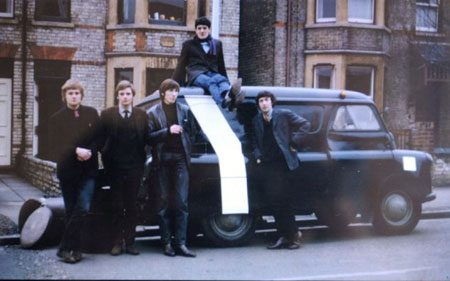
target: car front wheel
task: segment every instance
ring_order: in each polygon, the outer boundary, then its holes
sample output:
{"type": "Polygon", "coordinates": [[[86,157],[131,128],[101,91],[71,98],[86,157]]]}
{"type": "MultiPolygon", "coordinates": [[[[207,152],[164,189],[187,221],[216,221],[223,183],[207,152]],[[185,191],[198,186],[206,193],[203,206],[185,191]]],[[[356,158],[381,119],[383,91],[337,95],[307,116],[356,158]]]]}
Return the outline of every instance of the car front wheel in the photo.
{"type": "Polygon", "coordinates": [[[376,203],[373,221],[373,225],[377,233],[388,235],[403,234],[411,232],[415,227],[419,220],[421,212],[421,205],[415,197],[413,192],[404,188],[395,188],[393,189],[385,190],[380,193],[376,203]]]}
{"type": "Polygon", "coordinates": [[[254,234],[255,230],[255,218],[251,215],[237,214],[227,215],[217,214],[206,217],[202,220],[202,224],[204,233],[207,238],[216,245],[221,247],[232,246],[239,246],[248,242],[254,234]]]}

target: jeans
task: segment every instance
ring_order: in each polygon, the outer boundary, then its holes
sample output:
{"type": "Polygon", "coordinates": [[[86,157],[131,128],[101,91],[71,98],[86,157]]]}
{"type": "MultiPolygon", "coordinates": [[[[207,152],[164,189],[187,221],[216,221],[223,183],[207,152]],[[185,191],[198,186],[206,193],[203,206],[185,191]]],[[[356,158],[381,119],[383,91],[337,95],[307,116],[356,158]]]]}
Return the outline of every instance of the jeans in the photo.
{"type": "Polygon", "coordinates": [[[113,214],[113,226],[115,229],[115,236],[114,243],[117,245],[121,245],[122,241],[125,241],[125,245],[129,246],[135,243],[135,237],[137,221],[137,196],[143,173],[143,168],[136,168],[134,169],[115,169],[111,174],[111,191],[113,214]]]}
{"type": "Polygon", "coordinates": [[[159,176],[161,203],[159,210],[161,237],[163,244],[170,244],[172,235],[171,226],[174,221],[175,244],[178,245],[184,245],[186,242],[186,237],[188,218],[188,195],[189,173],[185,157],[185,155],[180,153],[162,153],[161,158],[159,176]],[[171,215],[169,208],[174,208],[174,220],[171,215]],[[172,205],[170,199],[173,199],[173,207],[172,205]]]}
{"type": "Polygon", "coordinates": [[[80,180],[59,180],[65,206],[65,229],[59,249],[68,251],[72,250],[76,251],[80,251],[81,247],[81,237],[86,216],[89,211],[95,188],[95,180],[92,178],[83,178],[80,180]]]}
{"type": "Polygon", "coordinates": [[[203,89],[207,89],[217,104],[221,104],[224,98],[224,93],[230,90],[230,84],[227,78],[222,75],[218,73],[211,72],[207,72],[196,77],[192,84],[194,86],[202,87],[203,89]]]}

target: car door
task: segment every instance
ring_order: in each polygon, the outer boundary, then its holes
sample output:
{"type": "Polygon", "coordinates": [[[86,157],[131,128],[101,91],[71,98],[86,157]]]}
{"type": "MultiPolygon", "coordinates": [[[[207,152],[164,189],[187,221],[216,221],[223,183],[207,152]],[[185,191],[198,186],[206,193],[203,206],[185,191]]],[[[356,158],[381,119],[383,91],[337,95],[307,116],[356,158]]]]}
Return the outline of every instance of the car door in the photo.
{"type": "Polygon", "coordinates": [[[305,132],[301,131],[293,132],[291,139],[291,146],[297,150],[297,155],[301,165],[294,172],[295,193],[294,194],[298,214],[310,214],[314,208],[316,201],[321,195],[329,180],[330,170],[330,158],[328,152],[328,147],[326,141],[326,125],[324,121],[327,113],[332,106],[321,103],[313,103],[292,102],[288,103],[280,103],[280,107],[288,109],[300,116],[308,120],[311,124],[309,131],[305,132]]]}
{"type": "Polygon", "coordinates": [[[328,194],[333,198],[335,203],[335,208],[356,214],[361,213],[364,207],[368,207],[366,203],[370,193],[370,187],[377,186],[380,179],[390,169],[393,162],[392,144],[393,144],[391,137],[385,128],[374,106],[370,104],[341,104],[335,106],[328,128],[327,140],[331,159],[332,173],[331,177],[332,181],[327,190],[328,194]]]}

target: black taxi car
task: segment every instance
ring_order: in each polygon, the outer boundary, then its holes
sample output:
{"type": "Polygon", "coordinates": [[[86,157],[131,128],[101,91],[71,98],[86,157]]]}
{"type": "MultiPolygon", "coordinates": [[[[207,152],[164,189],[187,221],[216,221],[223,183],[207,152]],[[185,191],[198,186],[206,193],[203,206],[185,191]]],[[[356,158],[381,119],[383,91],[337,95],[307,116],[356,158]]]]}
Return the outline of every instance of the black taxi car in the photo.
{"type": "MultiPolygon", "coordinates": [[[[231,113],[222,110],[221,114],[202,113],[202,109],[215,107],[210,96],[204,94],[201,88],[181,88],[178,101],[189,105],[201,129],[195,137],[192,153],[189,196],[190,222],[189,230],[191,234],[202,233],[215,244],[221,246],[242,245],[250,239],[255,232],[255,228],[263,216],[270,215],[270,203],[261,199],[250,140],[251,134],[251,121],[257,112],[255,97],[261,90],[267,90],[275,94],[277,100],[276,107],[286,108],[311,121],[311,129],[307,132],[293,132],[291,138],[300,162],[299,168],[295,170],[296,184],[295,189],[296,215],[315,215],[320,223],[336,229],[344,227],[356,220],[363,222],[371,222],[379,234],[404,234],[413,230],[420,219],[422,203],[435,199],[431,184],[431,174],[432,158],[430,154],[419,151],[397,149],[393,135],[386,127],[373,101],[365,95],[350,91],[279,87],[249,87],[243,87],[247,98],[231,113]],[[244,190],[238,190],[239,195],[229,186],[228,195],[224,195],[223,173],[234,165],[229,163],[222,164],[217,151],[228,144],[220,139],[224,137],[208,135],[212,128],[205,130],[209,125],[226,128],[239,140],[240,145],[227,148],[230,155],[241,155],[244,162],[244,190]],[[193,96],[209,103],[209,107],[197,110],[190,101],[193,96]],[[237,211],[224,212],[225,200],[242,206],[237,211]],[[219,122],[222,117],[227,122],[219,122]]],[[[157,172],[152,167],[149,153],[147,174],[143,186],[146,196],[141,205],[141,224],[157,224],[158,196],[153,174],[157,172]]],[[[159,94],[152,94],[136,105],[146,110],[159,101],[159,94]]]]}

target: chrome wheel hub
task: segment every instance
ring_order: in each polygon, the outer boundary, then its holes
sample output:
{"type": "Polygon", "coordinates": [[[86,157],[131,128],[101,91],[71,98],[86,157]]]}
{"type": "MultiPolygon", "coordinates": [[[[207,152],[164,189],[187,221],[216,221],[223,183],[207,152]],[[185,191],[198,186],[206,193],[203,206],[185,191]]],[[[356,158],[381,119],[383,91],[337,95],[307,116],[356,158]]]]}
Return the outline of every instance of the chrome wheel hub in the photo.
{"type": "Polygon", "coordinates": [[[411,218],[413,210],[413,205],[410,197],[402,193],[389,193],[384,199],[382,203],[382,213],[385,220],[394,225],[401,225],[406,223],[411,218]]]}

